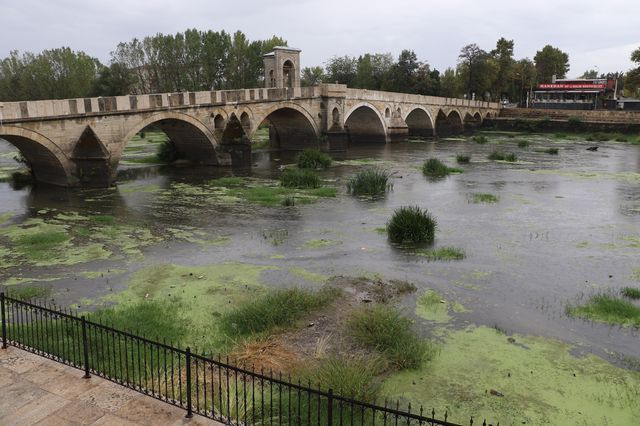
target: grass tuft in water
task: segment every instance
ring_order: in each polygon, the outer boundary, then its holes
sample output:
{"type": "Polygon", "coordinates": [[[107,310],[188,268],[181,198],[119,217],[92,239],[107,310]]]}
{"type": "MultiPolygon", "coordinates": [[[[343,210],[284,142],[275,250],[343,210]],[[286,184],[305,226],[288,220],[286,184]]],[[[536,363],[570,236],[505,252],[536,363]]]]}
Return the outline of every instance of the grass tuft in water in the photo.
{"type": "Polygon", "coordinates": [[[229,336],[244,336],[268,332],[273,330],[292,326],[305,315],[324,307],[340,295],[339,289],[324,289],[317,292],[299,288],[273,290],[255,300],[240,306],[223,315],[220,321],[221,330],[229,336]]]}
{"type": "Polygon", "coordinates": [[[569,316],[593,320],[610,324],[629,325],[640,327],[640,308],[636,306],[631,302],[627,300],[620,299],[608,294],[598,294],[593,296],[584,304],[576,306],[567,306],[566,311],[569,316]]]}
{"type": "Polygon", "coordinates": [[[42,299],[48,297],[51,293],[51,289],[49,288],[34,286],[19,286],[10,289],[7,293],[9,297],[20,300],[25,301],[29,301],[35,299],[42,299]]]}
{"type": "Polygon", "coordinates": [[[460,260],[464,259],[466,255],[464,251],[455,247],[439,247],[441,248],[432,249],[418,250],[415,254],[418,256],[423,257],[430,261],[447,261],[460,260]]]}
{"type": "Polygon", "coordinates": [[[318,188],[320,185],[320,179],[317,173],[312,170],[306,169],[286,169],[282,174],[280,178],[281,185],[290,188],[298,188],[302,189],[309,188],[318,188]]]}
{"type": "Polygon", "coordinates": [[[495,150],[487,156],[489,160],[499,161],[516,162],[517,160],[517,156],[513,153],[506,153],[500,150],[495,150]]]}
{"type": "Polygon", "coordinates": [[[472,202],[475,203],[495,203],[499,201],[499,197],[493,194],[487,193],[475,193],[473,194],[472,195],[472,202]]]}
{"type": "Polygon", "coordinates": [[[465,164],[469,163],[471,158],[469,155],[459,154],[456,157],[456,159],[457,163],[461,164],[465,164]]]}
{"type": "Polygon", "coordinates": [[[640,299],[640,288],[632,287],[624,287],[621,291],[621,293],[624,297],[635,300],[640,299]]]}
{"type": "Polygon", "coordinates": [[[364,308],[354,311],[347,320],[347,328],[352,338],[359,344],[368,349],[376,350],[398,369],[417,369],[426,361],[432,359],[436,352],[435,346],[429,342],[420,339],[412,329],[412,323],[410,319],[403,317],[397,309],[386,305],[375,305],[370,308],[364,308]]]}
{"type": "Polygon", "coordinates": [[[559,151],[559,149],[557,148],[548,148],[543,151],[546,153],[552,155],[557,155],[559,151]]]}
{"type": "Polygon", "coordinates": [[[434,158],[430,158],[423,163],[422,171],[424,175],[433,178],[439,178],[444,177],[452,173],[459,173],[463,171],[461,169],[453,168],[447,166],[438,159],[434,158]]]}
{"type": "Polygon", "coordinates": [[[529,141],[519,141],[517,145],[518,145],[519,148],[526,148],[530,145],[529,141]]]}
{"type": "Polygon", "coordinates": [[[297,164],[300,169],[326,169],[331,165],[332,161],[331,157],[325,153],[318,150],[312,149],[306,149],[297,156],[296,160],[297,164]]]}
{"type": "Polygon", "coordinates": [[[388,182],[390,175],[387,171],[375,169],[367,169],[359,172],[355,175],[349,178],[347,185],[347,191],[351,194],[359,196],[379,197],[383,195],[392,188],[392,184],[388,182]]]}
{"type": "Polygon", "coordinates": [[[489,142],[487,137],[483,135],[477,135],[470,138],[474,141],[479,144],[485,144],[489,142]]]}
{"type": "Polygon", "coordinates": [[[282,199],[281,204],[283,206],[292,207],[290,206],[295,206],[295,197],[293,196],[287,196],[282,199]]]}
{"type": "Polygon", "coordinates": [[[437,222],[425,208],[424,210],[417,206],[405,206],[395,210],[393,215],[387,224],[387,232],[389,240],[394,243],[430,243],[434,241],[437,222]]]}

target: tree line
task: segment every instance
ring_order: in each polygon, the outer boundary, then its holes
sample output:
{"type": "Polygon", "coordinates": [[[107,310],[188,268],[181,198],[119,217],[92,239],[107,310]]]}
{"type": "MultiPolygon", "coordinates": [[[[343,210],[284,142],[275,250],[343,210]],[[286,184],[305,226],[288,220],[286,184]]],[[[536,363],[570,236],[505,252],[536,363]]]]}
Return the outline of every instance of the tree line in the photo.
{"type": "MultiPolygon", "coordinates": [[[[14,51],[0,62],[0,101],[35,100],[168,92],[247,88],[263,86],[264,73],[262,56],[278,45],[287,46],[286,40],[276,36],[266,40],[251,41],[240,31],[232,33],[191,29],[172,35],[158,34],[117,44],[107,65],[81,51],[76,52],[67,47],[43,51],[38,54],[14,51]]],[[[389,53],[367,53],[356,57],[346,56],[330,58],[324,66],[305,67],[301,72],[302,85],[307,86],[336,82],[357,88],[449,97],[463,97],[494,101],[508,99],[512,102],[523,102],[528,91],[540,83],[550,82],[553,75],[563,79],[569,70],[569,55],[557,48],[547,44],[532,58],[514,58],[514,41],[500,38],[493,49],[487,51],[472,43],[461,48],[456,65],[441,72],[418,58],[413,50],[403,50],[396,59],[389,53]]],[[[610,77],[619,78],[619,89],[629,96],[640,96],[640,47],[630,57],[637,67],[629,71],[598,75],[598,71],[588,70],[583,74],[583,78],[610,77]]]]}

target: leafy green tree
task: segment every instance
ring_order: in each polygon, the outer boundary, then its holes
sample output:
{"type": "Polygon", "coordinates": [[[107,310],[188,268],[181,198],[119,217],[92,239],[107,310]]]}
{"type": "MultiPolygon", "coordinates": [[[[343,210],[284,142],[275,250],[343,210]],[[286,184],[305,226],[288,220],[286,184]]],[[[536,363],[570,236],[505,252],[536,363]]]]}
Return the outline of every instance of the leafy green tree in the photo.
{"type": "Polygon", "coordinates": [[[357,73],[357,59],[347,56],[342,57],[333,57],[327,62],[326,67],[327,82],[345,84],[353,88],[357,73]]]}
{"type": "Polygon", "coordinates": [[[404,93],[414,93],[415,91],[417,72],[421,65],[414,51],[410,50],[403,50],[400,54],[397,62],[389,69],[388,78],[384,87],[385,90],[404,93]]]}
{"type": "Polygon", "coordinates": [[[513,85],[514,61],[513,56],[514,44],[513,40],[507,40],[504,38],[500,38],[496,44],[496,48],[490,52],[491,59],[494,63],[493,64],[497,71],[493,78],[492,91],[493,97],[496,99],[501,99],[505,97],[508,97],[513,85]]]}
{"type": "Polygon", "coordinates": [[[528,57],[517,61],[514,65],[514,84],[513,91],[510,99],[517,100],[522,103],[526,100],[527,94],[534,87],[536,76],[536,71],[535,64],[528,57]]]}
{"type": "Polygon", "coordinates": [[[380,54],[368,54],[360,56],[357,61],[357,69],[356,76],[353,87],[374,90],[380,90],[383,86],[385,81],[388,77],[389,70],[390,70],[394,63],[393,58],[390,53],[380,54]]]}
{"type": "Polygon", "coordinates": [[[550,83],[554,74],[558,78],[565,78],[566,74],[569,70],[569,58],[568,54],[550,45],[545,45],[542,50],[538,51],[534,57],[534,60],[537,72],[537,79],[539,83],[550,83]]]}
{"type": "Polygon", "coordinates": [[[480,48],[475,44],[471,44],[463,47],[460,52],[457,73],[458,77],[465,82],[465,91],[468,98],[472,98],[475,93],[476,99],[481,99],[485,93],[490,93],[491,87],[496,70],[495,64],[489,61],[490,57],[488,53],[480,48]]]}
{"type": "Polygon", "coordinates": [[[439,96],[448,97],[457,97],[461,96],[459,80],[456,76],[455,70],[452,68],[447,68],[444,72],[440,78],[440,85],[439,96]]]}
{"type": "Polygon", "coordinates": [[[306,67],[302,69],[301,84],[304,87],[308,87],[315,86],[323,82],[326,77],[324,73],[324,69],[318,65],[313,67],[306,67]]]}
{"type": "Polygon", "coordinates": [[[93,87],[89,95],[92,96],[116,96],[125,95],[131,93],[131,87],[134,83],[135,79],[133,74],[119,63],[113,63],[110,67],[103,66],[97,78],[93,83],[93,87]]]}
{"type": "Polygon", "coordinates": [[[578,78],[585,79],[594,79],[598,78],[598,71],[596,70],[591,69],[586,71],[578,78]]]}

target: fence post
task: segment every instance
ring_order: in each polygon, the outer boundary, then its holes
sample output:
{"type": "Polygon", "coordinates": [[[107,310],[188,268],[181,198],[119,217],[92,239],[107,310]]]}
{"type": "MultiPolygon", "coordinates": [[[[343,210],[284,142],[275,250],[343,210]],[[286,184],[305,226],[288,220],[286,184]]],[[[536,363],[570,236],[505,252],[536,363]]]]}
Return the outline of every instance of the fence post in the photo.
{"type": "Polygon", "coordinates": [[[5,296],[4,292],[0,292],[0,302],[1,320],[2,324],[1,328],[2,330],[2,349],[6,349],[7,347],[7,334],[6,325],[5,302],[5,296]]]}
{"type": "Polygon", "coordinates": [[[83,352],[84,362],[84,368],[85,374],[83,378],[87,379],[91,377],[89,367],[89,351],[87,335],[86,324],[86,320],[84,316],[81,317],[82,333],[83,352]]]}
{"type": "Polygon", "coordinates": [[[186,349],[186,376],[187,398],[187,413],[186,418],[190,418],[193,417],[191,387],[191,351],[188,346],[186,349]]]}
{"type": "Polygon", "coordinates": [[[333,424],[333,389],[330,388],[328,391],[328,403],[327,412],[328,426],[332,426],[333,424]]]}

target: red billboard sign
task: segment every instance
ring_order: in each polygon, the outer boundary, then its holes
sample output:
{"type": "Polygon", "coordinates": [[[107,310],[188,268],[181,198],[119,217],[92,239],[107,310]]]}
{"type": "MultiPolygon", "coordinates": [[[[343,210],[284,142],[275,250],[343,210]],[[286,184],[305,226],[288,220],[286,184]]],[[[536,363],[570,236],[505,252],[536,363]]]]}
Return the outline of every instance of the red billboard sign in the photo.
{"type": "Polygon", "coordinates": [[[603,90],[606,88],[606,84],[599,84],[569,83],[557,83],[555,84],[541,84],[537,87],[540,89],[553,89],[566,90],[589,89],[596,89],[603,90]]]}

